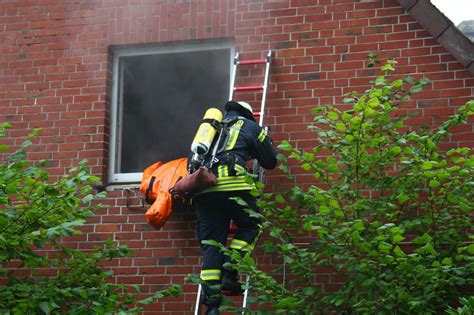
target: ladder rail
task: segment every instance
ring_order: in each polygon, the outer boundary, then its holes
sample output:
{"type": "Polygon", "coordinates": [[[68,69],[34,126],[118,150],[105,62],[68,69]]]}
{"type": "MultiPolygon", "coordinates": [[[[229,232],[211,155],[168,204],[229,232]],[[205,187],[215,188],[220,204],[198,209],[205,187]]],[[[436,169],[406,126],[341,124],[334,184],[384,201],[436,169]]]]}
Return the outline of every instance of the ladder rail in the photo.
{"type": "Polygon", "coordinates": [[[202,286],[199,282],[197,295],[195,308],[194,315],[199,315],[201,314],[202,298],[202,286]]]}
{"type": "Polygon", "coordinates": [[[271,60],[272,51],[270,49],[267,55],[265,71],[264,83],[263,88],[261,106],[259,124],[261,126],[263,126],[263,121],[264,113],[266,102],[266,100],[268,85],[269,72],[271,60]]]}
{"type": "Polygon", "coordinates": [[[233,60],[232,74],[231,79],[230,85],[229,98],[228,100],[230,101],[232,100],[235,88],[235,80],[237,71],[237,67],[239,63],[239,53],[237,52],[233,60]]]}
{"type": "Polygon", "coordinates": [[[247,273],[246,278],[246,288],[244,292],[243,300],[242,305],[242,315],[245,315],[245,309],[247,308],[248,300],[249,289],[250,281],[250,277],[247,273]]]}

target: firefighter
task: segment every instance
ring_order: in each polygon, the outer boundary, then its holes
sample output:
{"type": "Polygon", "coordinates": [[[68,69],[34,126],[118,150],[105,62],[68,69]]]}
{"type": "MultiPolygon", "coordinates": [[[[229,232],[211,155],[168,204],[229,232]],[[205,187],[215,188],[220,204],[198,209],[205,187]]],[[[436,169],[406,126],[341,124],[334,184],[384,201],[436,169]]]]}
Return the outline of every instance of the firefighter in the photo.
{"type": "MultiPolygon", "coordinates": [[[[229,226],[231,219],[238,229],[228,247],[239,252],[243,255],[250,253],[254,248],[262,232],[258,219],[252,217],[243,209],[248,208],[240,205],[232,198],[241,197],[253,211],[258,211],[255,198],[249,193],[255,186],[244,181],[247,162],[252,159],[257,159],[261,167],[268,169],[274,169],[277,163],[276,154],[272,146],[272,141],[262,128],[256,123],[251,106],[245,102],[228,101],[225,105],[225,114],[222,124],[225,136],[217,143],[218,147],[215,162],[211,169],[218,179],[217,184],[201,192],[192,198],[192,203],[197,215],[197,237],[200,242],[204,240],[213,240],[226,246],[229,226]]],[[[238,277],[237,271],[224,268],[223,265],[228,257],[223,254],[218,247],[201,243],[203,254],[201,277],[204,296],[203,304],[207,305],[206,314],[219,314],[219,307],[222,301],[221,288],[236,294],[242,294],[242,289],[238,277]]]]}

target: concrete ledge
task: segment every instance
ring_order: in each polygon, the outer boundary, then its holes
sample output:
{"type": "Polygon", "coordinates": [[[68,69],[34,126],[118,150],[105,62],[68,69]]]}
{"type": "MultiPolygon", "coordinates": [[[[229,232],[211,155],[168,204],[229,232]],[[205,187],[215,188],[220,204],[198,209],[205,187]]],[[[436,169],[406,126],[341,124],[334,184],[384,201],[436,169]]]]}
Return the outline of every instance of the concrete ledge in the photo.
{"type": "Polygon", "coordinates": [[[449,50],[457,60],[459,60],[465,67],[469,67],[473,63],[474,57],[474,48],[472,43],[467,37],[463,36],[456,36],[459,31],[454,25],[450,25],[447,30],[443,32],[441,36],[438,38],[438,42],[444,47],[449,47],[449,50]]]}
{"type": "Polygon", "coordinates": [[[410,10],[417,1],[418,0],[400,0],[398,1],[407,11],[410,10]]]}
{"type": "Polygon", "coordinates": [[[416,18],[417,21],[436,39],[453,23],[433,6],[429,0],[418,0],[412,7],[409,11],[410,15],[416,18]]]}

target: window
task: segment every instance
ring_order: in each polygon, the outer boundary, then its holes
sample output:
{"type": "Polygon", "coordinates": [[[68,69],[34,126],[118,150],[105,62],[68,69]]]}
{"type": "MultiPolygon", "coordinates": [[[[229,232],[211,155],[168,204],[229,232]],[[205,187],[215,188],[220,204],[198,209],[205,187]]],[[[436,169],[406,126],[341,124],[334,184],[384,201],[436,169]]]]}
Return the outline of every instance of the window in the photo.
{"type": "Polygon", "coordinates": [[[109,183],[125,183],[140,182],[143,169],[157,161],[165,162],[178,158],[188,156],[192,139],[206,110],[210,107],[216,107],[222,109],[229,96],[231,66],[234,52],[232,43],[225,41],[213,41],[168,45],[161,45],[157,47],[113,49],[111,125],[109,164],[109,183]]]}

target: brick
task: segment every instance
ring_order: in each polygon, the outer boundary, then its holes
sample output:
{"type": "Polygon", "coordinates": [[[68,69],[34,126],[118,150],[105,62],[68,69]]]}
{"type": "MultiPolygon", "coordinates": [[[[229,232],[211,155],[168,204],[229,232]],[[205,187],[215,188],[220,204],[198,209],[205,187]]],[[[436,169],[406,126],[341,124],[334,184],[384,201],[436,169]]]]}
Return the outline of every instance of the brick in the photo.
{"type": "Polygon", "coordinates": [[[382,34],[380,33],[387,34],[387,35],[392,32],[393,26],[391,25],[378,25],[376,26],[363,28],[363,34],[367,34],[365,35],[372,34],[382,34]]]}
{"type": "Polygon", "coordinates": [[[328,28],[329,25],[334,25],[335,27],[337,26],[337,22],[333,20],[333,15],[330,13],[323,13],[325,14],[321,14],[305,16],[305,22],[314,22],[313,27],[317,27],[314,29],[323,28],[328,28]]]}
{"type": "Polygon", "coordinates": [[[287,50],[282,50],[277,52],[278,54],[277,58],[279,57],[281,58],[288,57],[303,56],[305,51],[302,49],[285,49],[287,50]]]}
{"type": "Polygon", "coordinates": [[[351,20],[341,21],[340,23],[340,27],[343,28],[361,27],[368,26],[369,24],[369,20],[367,19],[357,19],[355,20],[351,20]]]}
{"type": "Polygon", "coordinates": [[[472,93],[470,89],[451,89],[449,90],[441,90],[440,92],[440,96],[443,97],[453,97],[472,96],[472,93]]]}
{"type": "Polygon", "coordinates": [[[273,10],[269,11],[270,13],[270,17],[279,17],[288,16],[292,16],[296,15],[297,10],[293,8],[294,9],[289,9],[273,10]]]}
{"type": "Polygon", "coordinates": [[[369,43],[384,42],[386,36],[381,34],[375,34],[373,35],[369,35],[361,36],[357,37],[357,43],[369,43]]]}
{"type": "Polygon", "coordinates": [[[379,16],[399,16],[403,14],[404,12],[403,8],[402,10],[397,4],[395,8],[388,8],[380,9],[376,10],[376,15],[379,16]]]}
{"type": "Polygon", "coordinates": [[[374,9],[383,7],[383,3],[381,2],[374,2],[370,1],[372,2],[364,2],[356,3],[355,6],[355,10],[370,9],[374,9]]]}
{"type": "Polygon", "coordinates": [[[458,80],[452,80],[448,81],[435,81],[433,84],[434,88],[437,89],[445,89],[456,88],[462,86],[464,86],[463,85],[462,81],[458,80]]]}
{"type": "Polygon", "coordinates": [[[395,40],[393,41],[400,40],[406,40],[410,39],[415,38],[415,33],[413,32],[400,32],[396,33],[388,34],[387,33],[386,38],[389,41],[395,40]]]}
{"type": "Polygon", "coordinates": [[[336,70],[340,70],[353,69],[361,68],[364,66],[364,62],[362,61],[350,61],[348,62],[339,62],[335,64],[336,68],[336,70]]]}

